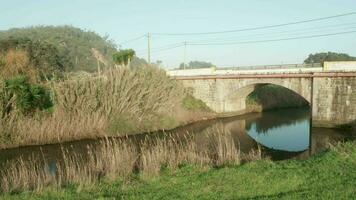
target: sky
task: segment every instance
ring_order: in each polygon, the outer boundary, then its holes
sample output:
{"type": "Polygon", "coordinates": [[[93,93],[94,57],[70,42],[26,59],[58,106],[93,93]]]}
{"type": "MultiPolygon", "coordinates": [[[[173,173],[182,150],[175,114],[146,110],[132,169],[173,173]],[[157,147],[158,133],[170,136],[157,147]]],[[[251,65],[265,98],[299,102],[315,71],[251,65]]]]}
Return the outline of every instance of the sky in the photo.
{"type": "Polygon", "coordinates": [[[121,48],[133,48],[139,57],[147,58],[147,36],[130,42],[126,42],[151,32],[151,61],[161,60],[166,68],[176,68],[180,63],[198,60],[210,62],[220,67],[297,63],[301,63],[310,53],[331,51],[347,53],[356,56],[356,32],[352,33],[321,37],[269,42],[256,42],[241,44],[247,41],[276,40],[287,38],[356,31],[356,14],[331,19],[280,27],[220,34],[194,35],[160,35],[156,33],[189,33],[216,32],[281,24],[331,16],[347,13],[356,12],[356,0],[218,0],[124,0],[31,0],[0,0],[0,30],[40,25],[69,25],[96,32],[102,36],[108,35],[117,45],[121,44],[121,48]],[[239,43],[226,45],[211,45],[211,43],[239,43]],[[190,45],[194,43],[205,44],[206,45],[190,45]],[[187,42],[186,46],[182,45],[187,42]]]}

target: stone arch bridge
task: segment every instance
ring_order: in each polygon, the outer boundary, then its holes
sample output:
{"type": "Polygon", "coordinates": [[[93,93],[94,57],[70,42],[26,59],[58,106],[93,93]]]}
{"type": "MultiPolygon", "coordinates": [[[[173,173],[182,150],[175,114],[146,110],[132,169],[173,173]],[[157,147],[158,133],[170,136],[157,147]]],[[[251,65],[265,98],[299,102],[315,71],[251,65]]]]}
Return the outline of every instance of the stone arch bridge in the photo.
{"type": "Polygon", "coordinates": [[[271,69],[237,70],[216,70],[212,69],[190,70],[182,70],[168,71],[169,75],[182,82],[184,86],[190,89],[195,97],[202,100],[213,110],[218,113],[236,114],[240,114],[244,113],[246,108],[245,101],[247,96],[257,87],[264,84],[272,84],[281,86],[289,89],[300,95],[310,103],[312,110],[313,125],[316,126],[330,127],[352,123],[356,120],[356,62],[354,67],[345,69],[337,68],[337,70],[327,70],[321,67],[271,69]]]}

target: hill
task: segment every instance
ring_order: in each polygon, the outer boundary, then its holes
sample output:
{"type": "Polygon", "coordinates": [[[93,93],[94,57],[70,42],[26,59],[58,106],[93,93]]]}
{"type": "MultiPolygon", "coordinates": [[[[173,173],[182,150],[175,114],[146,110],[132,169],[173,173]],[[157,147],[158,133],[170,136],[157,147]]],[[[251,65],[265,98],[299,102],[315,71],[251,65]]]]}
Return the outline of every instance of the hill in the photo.
{"type": "Polygon", "coordinates": [[[59,56],[61,56],[63,60],[67,60],[65,68],[69,71],[78,71],[82,70],[92,72],[97,69],[97,57],[101,61],[101,65],[112,65],[112,54],[117,51],[116,49],[116,45],[106,37],[102,37],[94,32],[81,30],[81,29],[70,26],[36,26],[38,27],[19,28],[15,28],[4,31],[0,31],[0,40],[5,40],[23,38],[30,39],[31,41],[45,43],[53,46],[57,48],[59,52],[59,56]]]}

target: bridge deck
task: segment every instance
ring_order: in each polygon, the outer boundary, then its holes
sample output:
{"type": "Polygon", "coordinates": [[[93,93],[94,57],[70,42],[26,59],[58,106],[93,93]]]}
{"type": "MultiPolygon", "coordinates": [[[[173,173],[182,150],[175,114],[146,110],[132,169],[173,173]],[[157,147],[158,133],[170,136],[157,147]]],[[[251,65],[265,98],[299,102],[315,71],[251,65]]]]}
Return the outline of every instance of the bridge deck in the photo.
{"type": "Polygon", "coordinates": [[[203,75],[183,76],[170,76],[178,80],[187,80],[208,79],[231,79],[262,78],[301,78],[322,77],[356,77],[356,72],[310,72],[308,73],[282,73],[278,74],[274,73],[270,74],[236,74],[218,75],[220,74],[214,75],[203,75]]]}

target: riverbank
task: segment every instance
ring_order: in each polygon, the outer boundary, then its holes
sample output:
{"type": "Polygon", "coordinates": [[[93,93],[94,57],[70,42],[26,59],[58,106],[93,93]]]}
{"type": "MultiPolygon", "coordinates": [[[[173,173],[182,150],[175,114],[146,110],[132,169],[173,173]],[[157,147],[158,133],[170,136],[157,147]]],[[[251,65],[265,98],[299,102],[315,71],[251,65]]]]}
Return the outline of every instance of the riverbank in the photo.
{"type": "Polygon", "coordinates": [[[209,118],[213,115],[202,102],[189,96],[180,83],[167,77],[165,72],[153,66],[133,69],[126,67],[107,69],[101,74],[92,74],[85,76],[75,75],[69,76],[63,80],[55,80],[35,85],[24,76],[17,76],[12,79],[0,79],[0,148],[59,143],[84,139],[91,139],[114,136],[122,136],[146,132],[153,132],[159,130],[169,130],[188,123],[209,118]],[[41,109],[34,106],[43,102],[32,102],[36,95],[31,93],[32,88],[41,87],[45,94],[50,94],[50,107],[41,109]]]}
{"type": "Polygon", "coordinates": [[[218,168],[206,167],[200,167],[196,165],[182,165],[176,171],[165,167],[161,168],[160,175],[148,179],[142,178],[141,174],[133,174],[128,180],[103,180],[97,183],[84,187],[82,185],[70,184],[62,188],[55,188],[46,186],[34,192],[28,191],[10,194],[8,193],[0,195],[0,199],[111,199],[224,199],[336,199],[354,199],[356,190],[356,144],[354,141],[334,146],[329,150],[302,161],[290,160],[286,161],[274,162],[266,160],[255,161],[241,165],[230,165],[218,168]]]}
{"type": "Polygon", "coordinates": [[[123,68],[106,71],[102,77],[73,77],[68,80],[51,83],[52,92],[55,97],[54,106],[51,111],[34,112],[30,115],[19,115],[11,113],[0,120],[0,124],[3,128],[0,132],[0,149],[13,148],[23,146],[39,145],[61,143],[86,139],[95,139],[109,137],[117,137],[164,130],[169,131],[190,124],[210,119],[221,118],[274,109],[306,106],[307,102],[301,97],[289,90],[278,86],[268,85],[257,88],[247,99],[247,109],[243,112],[218,114],[211,111],[204,102],[193,97],[189,92],[185,91],[179,83],[170,79],[158,69],[154,68],[135,70],[123,68]],[[134,91],[128,83],[135,78],[134,91]],[[160,94],[167,92],[167,96],[160,94]],[[87,90],[82,88],[92,88],[87,90]],[[106,91],[104,95],[101,91],[106,91]]]}

